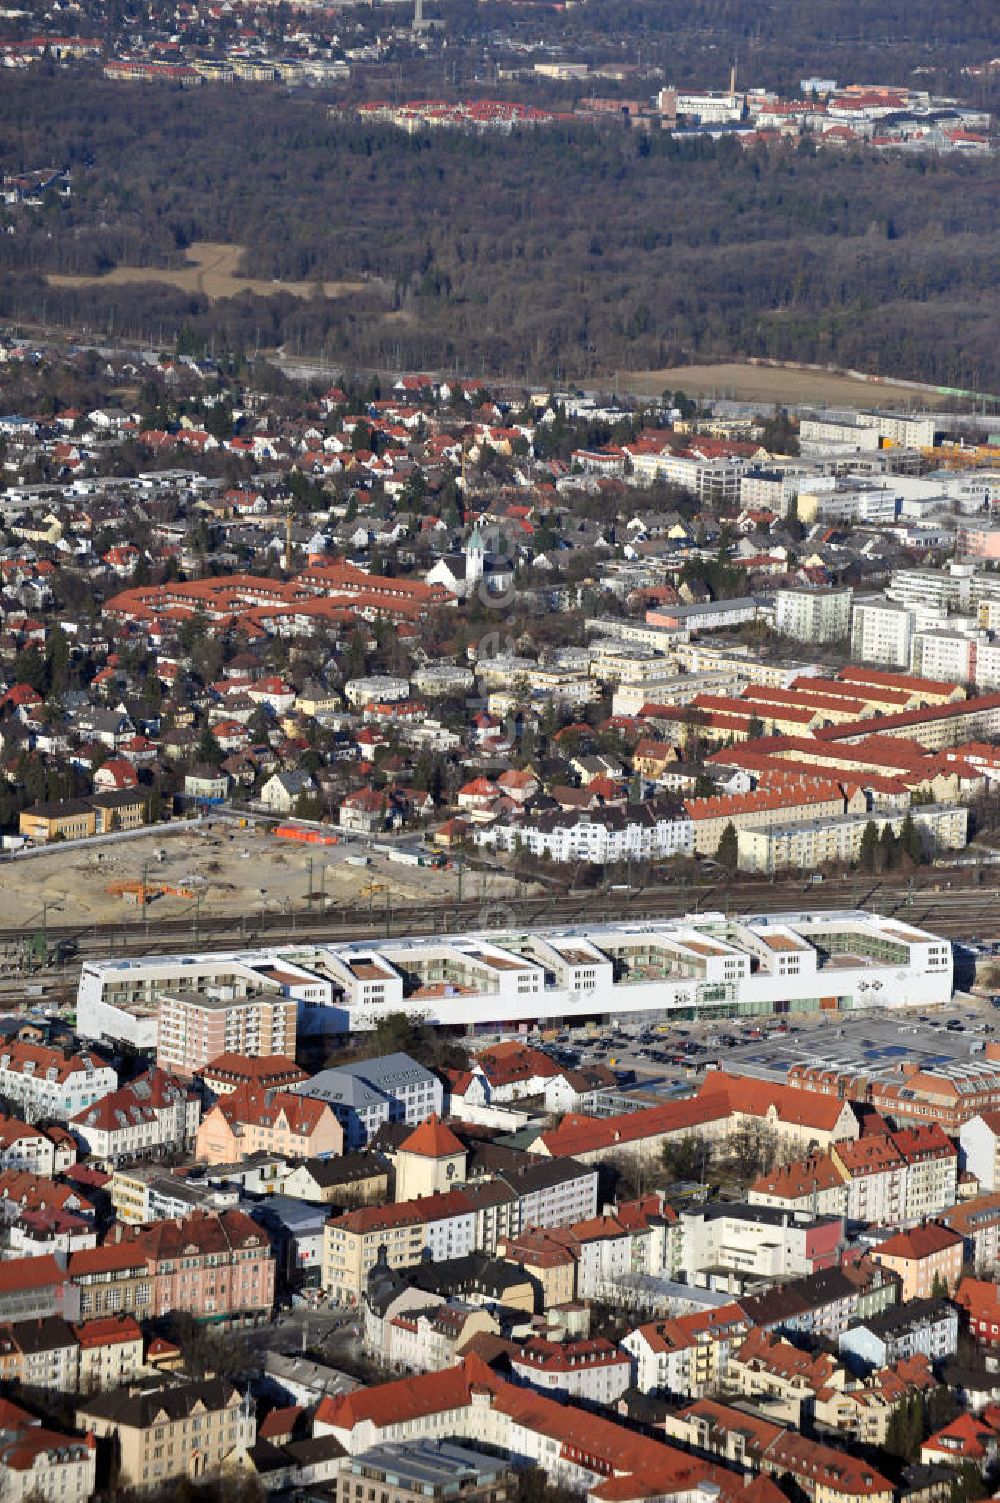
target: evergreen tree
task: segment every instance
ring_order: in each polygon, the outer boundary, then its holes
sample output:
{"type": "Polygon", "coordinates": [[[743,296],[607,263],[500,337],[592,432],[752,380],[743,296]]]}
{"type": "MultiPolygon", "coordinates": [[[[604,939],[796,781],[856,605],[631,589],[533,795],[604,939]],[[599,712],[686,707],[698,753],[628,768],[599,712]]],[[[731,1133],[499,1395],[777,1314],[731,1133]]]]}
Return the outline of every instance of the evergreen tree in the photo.
{"type": "Polygon", "coordinates": [[[859,854],[859,865],[862,871],[871,874],[875,873],[878,865],[879,845],[879,840],[877,828],[874,821],[869,820],[865,826],[861,840],[859,854]]]}
{"type": "Polygon", "coordinates": [[[884,1447],[887,1452],[904,1462],[911,1462],[919,1456],[919,1448],[924,1435],[924,1421],[923,1404],[920,1395],[914,1394],[901,1401],[894,1410],[889,1420],[884,1447]]]}
{"type": "Polygon", "coordinates": [[[203,763],[212,767],[218,767],[224,759],[224,753],[210,727],[206,726],[201,733],[196,750],[196,759],[198,763],[203,763]]]}
{"type": "Polygon", "coordinates": [[[723,870],[730,874],[736,873],[738,858],[738,839],[737,832],[733,823],[729,822],[721,835],[715,859],[723,870]]]}
{"type": "Polygon", "coordinates": [[[899,865],[899,849],[897,840],[891,826],[887,823],[883,828],[879,843],[879,866],[882,871],[894,870],[899,865]]]}
{"type": "Polygon", "coordinates": [[[38,692],[44,694],[47,687],[47,673],[46,662],[37,646],[32,644],[18,653],[13,666],[13,676],[16,683],[28,684],[38,692]]]}
{"type": "Polygon", "coordinates": [[[907,811],[900,831],[899,842],[900,849],[907,858],[915,864],[920,864],[923,858],[923,848],[920,833],[916,826],[911,813],[907,811]]]}
{"type": "Polygon", "coordinates": [[[49,691],[58,693],[65,689],[68,681],[70,657],[69,644],[65,631],[57,624],[47,634],[45,646],[45,657],[49,691]]]}

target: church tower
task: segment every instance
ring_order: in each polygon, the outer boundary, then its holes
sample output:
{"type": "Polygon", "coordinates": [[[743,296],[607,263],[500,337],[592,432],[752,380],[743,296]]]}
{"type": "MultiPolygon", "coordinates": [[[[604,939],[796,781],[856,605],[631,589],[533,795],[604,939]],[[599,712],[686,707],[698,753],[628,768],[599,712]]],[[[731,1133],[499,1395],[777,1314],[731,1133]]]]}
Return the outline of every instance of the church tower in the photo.
{"type": "Polygon", "coordinates": [[[475,524],[465,547],[466,573],[466,582],[469,587],[473,587],[483,578],[485,559],[485,546],[478,524],[475,524]]]}

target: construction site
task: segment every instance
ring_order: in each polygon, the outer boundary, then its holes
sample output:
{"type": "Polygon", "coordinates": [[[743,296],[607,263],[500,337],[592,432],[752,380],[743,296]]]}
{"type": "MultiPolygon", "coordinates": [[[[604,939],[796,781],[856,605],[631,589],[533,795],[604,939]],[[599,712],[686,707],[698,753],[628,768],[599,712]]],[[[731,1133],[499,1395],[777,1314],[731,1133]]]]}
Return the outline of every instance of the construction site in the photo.
{"type": "Polygon", "coordinates": [[[89,842],[75,852],[72,843],[0,863],[0,897],[8,928],[21,928],[24,939],[0,955],[0,965],[8,972],[21,969],[27,960],[54,959],[46,936],[50,927],[63,934],[77,926],[82,936],[95,925],[120,925],[124,943],[141,937],[147,925],[165,919],[190,920],[193,929],[217,916],[245,918],[247,928],[284,914],[291,932],[299,915],[323,913],[335,918],[340,909],[369,909],[373,924],[383,923],[386,914],[409,904],[481,899],[485,904],[527,891],[502,874],[472,872],[453,859],[419,855],[412,844],[375,849],[299,827],[256,825],[215,818],[153,829],[127,841],[97,845],[89,842]]]}

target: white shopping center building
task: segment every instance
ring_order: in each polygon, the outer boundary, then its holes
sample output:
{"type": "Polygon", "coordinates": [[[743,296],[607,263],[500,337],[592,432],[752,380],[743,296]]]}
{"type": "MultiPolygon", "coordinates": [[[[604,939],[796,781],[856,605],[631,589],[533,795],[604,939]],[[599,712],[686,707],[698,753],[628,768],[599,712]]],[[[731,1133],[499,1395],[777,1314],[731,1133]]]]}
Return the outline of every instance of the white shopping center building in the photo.
{"type": "Polygon", "coordinates": [[[787,1012],[933,1005],[948,1002],[953,988],[951,943],[901,921],[861,911],[826,911],[778,915],[730,916],[711,912],[674,919],[364,942],[286,945],[267,950],[85,962],[79,984],[77,1029],[82,1038],[133,1041],[157,1009],[160,993],[175,997],[184,990],[235,999],[258,986],[298,1000],[299,1031],[341,1033],[370,1030],[386,1015],[403,1012],[429,1024],[472,1033],[587,1021],[656,1021],[670,1018],[763,1016],[787,1012]]]}

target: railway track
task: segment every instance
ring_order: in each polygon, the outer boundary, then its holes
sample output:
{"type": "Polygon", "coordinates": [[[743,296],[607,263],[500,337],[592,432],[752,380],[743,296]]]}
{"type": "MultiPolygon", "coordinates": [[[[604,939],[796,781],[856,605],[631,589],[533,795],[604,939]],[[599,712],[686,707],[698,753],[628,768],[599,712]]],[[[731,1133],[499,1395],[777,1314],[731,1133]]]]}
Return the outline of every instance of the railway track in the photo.
{"type": "MultiPolygon", "coordinates": [[[[474,930],[665,918],[701,911],[725,911],[751,914],[866,906],[954,938],[983,938],[1000,931],[1000,913],[995,890],[978,887],[908,887],[871,881],[829,881],[820,889],[796,883],[727,886],[658,888],[438,904],[418,904],[400,908],[347,908],[332,912],[268,913],[136,920],[85,927],[66,925],[46,927],[47,942],[71,945],[73,959],[234,948],[264,944],[372,939],[474,930]]],[[[23,930],[0,930],[0,947],[14,950],[24,939],[23,930]]]]}

